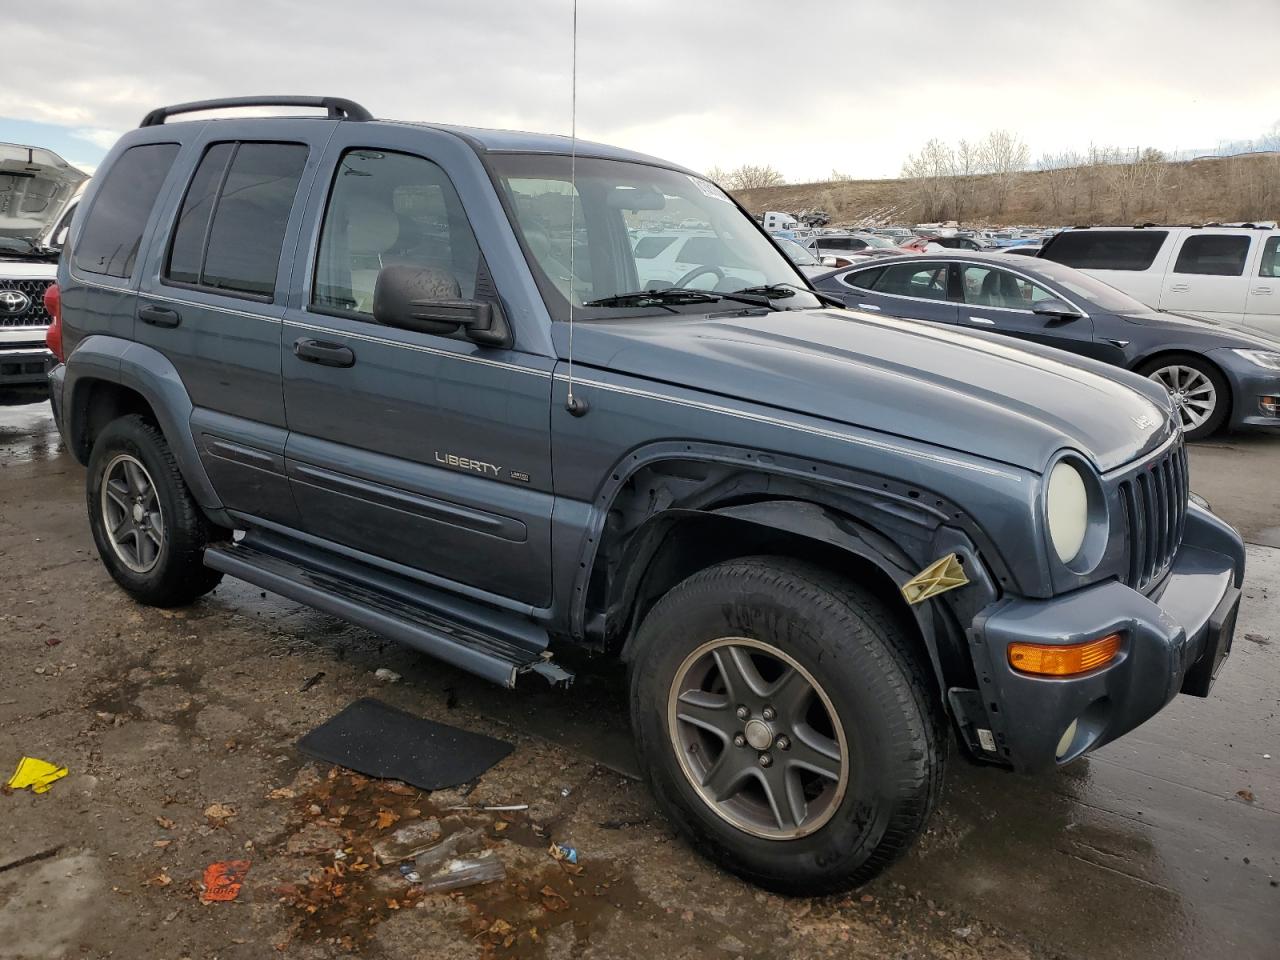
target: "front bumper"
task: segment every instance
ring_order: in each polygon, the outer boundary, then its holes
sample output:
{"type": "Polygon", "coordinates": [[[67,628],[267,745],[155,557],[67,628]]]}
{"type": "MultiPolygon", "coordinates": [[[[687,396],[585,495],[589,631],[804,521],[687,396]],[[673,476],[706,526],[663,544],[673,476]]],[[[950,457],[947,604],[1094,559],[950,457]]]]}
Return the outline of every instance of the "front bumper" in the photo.
{"type": "Polygon", "coordinates": [[[1242,358],[1231,350],[1213,350],[1209,355],[1223,370],[1229,381],[1232,395],[1229,428],[1233,430],[1280,429],[1280,415],[1270,415],[1260,402],[1262,397],[1280,397],[1280,372],[1267,369],[1242,358]]]}
{"type": "Polygon", "coordinates": [[[45,384],[52,353],[42,345],[5,346],[0,342],[0,389],[18,387],[39,387],[45,384]]]}
{"type": "Polygon", "coordinates": [[[1168,574],[1147,597],[1114,579],[1047,600],[1004,599],[976,616],[970,638],[996,745],[992,757],[1026,773],[1063,764],[1130,731],[1158,712],[1179,692],[1207,697],[1219,667],[1230,651],[1244,570],[1244,544],[1234,530],[1194,503],[1188,509],[1185,537],[1168,574]],[[1078,677],[1052,678],[1016,672],[1008,663],[1007,648],[1014,641],[1061,645],[1091,641],[1117,631],[1126,635],[1119,656],[1105,667],[1078,677]],[[1076,722],[1075,735],[1064,742],[1064,733],[1076,722]]]}

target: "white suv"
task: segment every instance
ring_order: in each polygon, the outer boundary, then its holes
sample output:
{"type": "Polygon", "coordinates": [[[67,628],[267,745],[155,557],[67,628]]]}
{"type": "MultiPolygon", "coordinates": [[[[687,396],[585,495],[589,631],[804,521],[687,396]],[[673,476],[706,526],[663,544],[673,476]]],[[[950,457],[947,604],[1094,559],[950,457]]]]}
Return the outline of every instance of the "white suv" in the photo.
{"type": "Polygon", "coordinates": [[[1280,229],[1251,227],[1076,227],[1060,232],[1046,243],[1040,257],[1075,267],[1123,291],[1155,309],[1203,317],[1280,339],[1280,229]]]}

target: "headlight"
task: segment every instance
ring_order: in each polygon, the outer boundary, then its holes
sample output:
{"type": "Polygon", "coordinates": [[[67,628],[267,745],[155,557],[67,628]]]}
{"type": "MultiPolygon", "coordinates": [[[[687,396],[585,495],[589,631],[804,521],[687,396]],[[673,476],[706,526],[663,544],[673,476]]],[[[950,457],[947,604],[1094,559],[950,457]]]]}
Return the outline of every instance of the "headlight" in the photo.
{"type": "Polygon", "coordinates": [[[1050,472],[1046,493],[1046,513],[1050,540],[1061,561],[1065,564],[1075,559],[1083,546],[1088,526],[1089,510],[1088,496],[1085,480],[1078,469],[1065,460],[1057,463],[1050,472]]]}
{"type": "Polygon", "coordinates": [[[1233,349],[1235,353],[1245,359],[1259,366],[1273,370],[1280,371],[1280,352],[1255,349],[1233,349]]]}

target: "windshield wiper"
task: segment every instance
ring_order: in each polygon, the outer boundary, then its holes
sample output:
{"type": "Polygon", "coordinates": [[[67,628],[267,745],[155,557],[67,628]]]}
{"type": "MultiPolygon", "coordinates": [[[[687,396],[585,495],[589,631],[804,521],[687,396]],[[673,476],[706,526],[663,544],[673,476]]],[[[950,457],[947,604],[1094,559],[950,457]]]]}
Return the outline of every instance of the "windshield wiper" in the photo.
{"type": "Polygon", "coordinates": [[[672,288],[644,290],[618,294],[583,303],[587,307],[631,307],[651,305],[667,306],[673,304],[713,303],[721,300],[721,295],[684,288],[672,288]]]}
{"type": "Polygon", "coordinates": [[[766,284],[742,289],[736,293],[761,295],[771,299],[783,299],[794,296],[796,292],[803,292],[814,296],[821,302],[834,306],[844,308],[845,304],[838,298],[810,288],[785,282],[766,284]]]}

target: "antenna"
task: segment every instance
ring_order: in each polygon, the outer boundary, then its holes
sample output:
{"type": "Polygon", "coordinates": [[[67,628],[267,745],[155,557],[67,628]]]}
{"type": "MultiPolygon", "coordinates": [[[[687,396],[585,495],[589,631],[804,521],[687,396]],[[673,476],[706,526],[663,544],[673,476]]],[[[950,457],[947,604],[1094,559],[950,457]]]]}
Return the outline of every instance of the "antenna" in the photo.
{"type": "Polygon", "coordinates": [[[571,80],[571,155],[569,248],[568,309],[569,338],[568,349],[568,377],[565,407],[572,416],[581,417],[589,410],[586,401],[574,395],[574,287],[575,273],[574,256],[575,252],[574,233],[576,218],[576,102],[578,2],[573,0],[571,80]]]}

